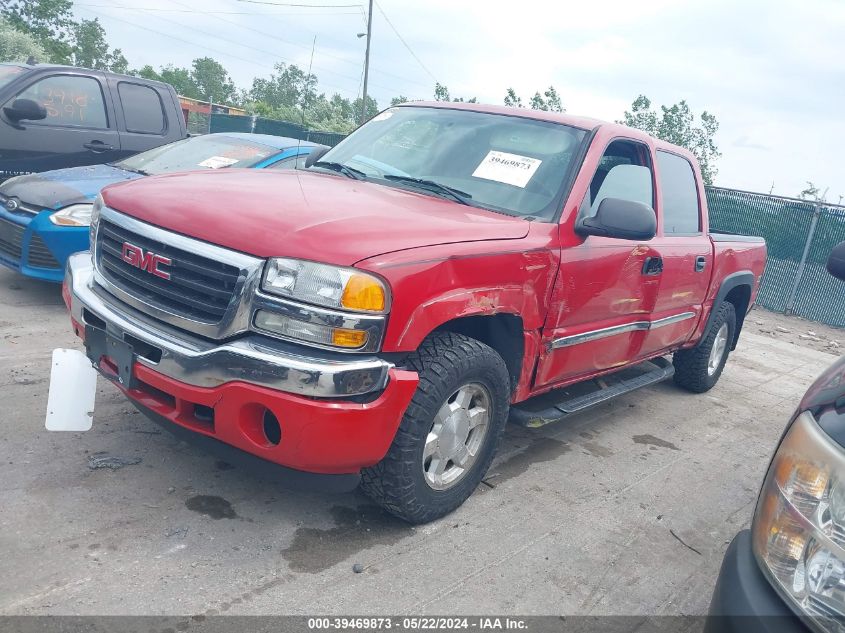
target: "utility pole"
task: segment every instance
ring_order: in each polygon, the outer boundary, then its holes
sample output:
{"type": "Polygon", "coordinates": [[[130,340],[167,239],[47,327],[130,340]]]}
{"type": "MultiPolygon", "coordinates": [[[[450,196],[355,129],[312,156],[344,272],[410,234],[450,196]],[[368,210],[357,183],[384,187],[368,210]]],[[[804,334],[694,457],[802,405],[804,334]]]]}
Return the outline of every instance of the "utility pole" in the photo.
{"type": "Polygon", "coordinates": [[[373,0],[369,0],[369,5],[367,25],[365,62],[364,69],[363,87],[362,110],[360,123],[363,124],[367,119],[367,97],[368,77],[370,53],[370,48],[372,28],[373,0]]]}

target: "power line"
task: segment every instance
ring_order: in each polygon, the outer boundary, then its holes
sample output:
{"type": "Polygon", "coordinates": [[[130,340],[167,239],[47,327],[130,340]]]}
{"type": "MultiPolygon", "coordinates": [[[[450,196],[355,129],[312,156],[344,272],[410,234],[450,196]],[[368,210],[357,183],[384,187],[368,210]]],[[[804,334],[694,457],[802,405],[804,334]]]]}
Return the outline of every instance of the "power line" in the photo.
{"type": "MultiPolygon", "coordinates": [[[[219,16],[211,15],[210,17],[222,22],[228,24],[254,32],[276,41],[282,41],[302,49],[310,51],[312,47],[303,45],[280,37],[276,34],[260,30],[219,16]]],[[[360,64],[347,59],[330,53],[322,52],[323,57],[329,57],[357,67],[360,64]]],[[[342,74],[323,68],[315,67],[324,72],[349,79],[354,81],[354,77],[342,74]]],[[[410,81],[405,78],[380,71],[383,74],[392,76],[397,79],[404,81],[410,81]]],[[[374,83],[374,85],[384,90],[391,91],[395,90],[379,84],[374,83]]],[[[174,4],[184,7],[189,6],[177,0],[171,0],[174,4]]],[[[411,83],[417,83],[413,80],[410,80],[411,83]]],[[[247,45],[240,44],[242,47],[247,45]]]]}
{"type": "MultiPolygon", "coordinates": [[[[218,34],[212,33],[165,18],[161,16],[156,16],[158,19],[175,25],[182,29],[187,29],[215,39],[258,52],[289,63],[294,63],[289,59],[281,56],[276,53],[241,42],[223,37],[218,34]]],[[[347,80],[356,81],[355,77],[339,73],[323,68],[321,71],[347,80]]],[[[323,84],[331,88],[332,86],[328,84],[323,84]]],[[[131,22],[124,21],[134,26],[131,22]]],[[[118,19],[113,17],[111,19],[118,19]]]]}
{"type": "MultiPolygon", "coordinates": [[[[211,47],[178,37],[174,35],[140,25],[130,21],[96,12],[90,9],[85,9],[89,12],[99,16],[127,24],[132,27],[147,31],[155,34],[193,46],[201,48],[223,56],[239,60],[257,66],[274,69],[274,65],[256,61],[257,60],[244,58],[226,51],[222,51],[211,47]]],[[[322,85],[342,93],[350,93],[348,89],[324,83],[322,85]]]]}
{"type": "Polygon", "coordinates": [[[289,3],[273,2],[258,0],[237,0],[241,2],[256,4],[276,6],[297,7],[320,8],[342,8],[361,7],[360,4],[327,5],[319,5],[303,4],[289,3]]]}
{"type": "Polygon", "coordinates": [[[199,11],[195,9],[173,9],[116,5],[112,5],[79,3],[75,3],[75,6],[119,10],[142,11],[149,12],[172,13],[210,14],[233,15],[260,16],[282,16],[286,15],[295,16],[305,16],[318,15],[322,16],[333,15],[361,15],[360,11],[334,11],[317,13],[289,12],[261,12],[239,11],[199,11]]]}
{"type": "MultiPolygon", "coordinates": [[[[278,13],[257,14],[248,12],[200,11],[190,8],[183,3],[175,2],[186,9],[162,9],[143,7],[134,7],[122,5],[101,5],[78,3],[77,6],[129,10],[133,11],[150,12],[182,13],[204,15],[209,14],[209,16],[222,22],[260,34],[276,42],[281,41],[309,52],[312,47],[279,37],[277,33],[270,33],[230,20],[212,14],[219,13],[225,15],[264,15],[271,16],[284,14],[278,13]]],[[[430,87],[427,83],[385,71],[374,67],[373,71],[396,80],[421,86],[430,87]]],[[[361,63],[323,51],[321,55],[357,67],[361,63]]],[[[319,70],[351,80],[353,77],[325,69],[319,70]]],[[[387,91],[394,91],[394,88],[389,88],[383,85],[372,83],[377,87],[387,91]]],[[[180,24],[157,15],[161,19],[176,24],[180,24]]],[[[348,12],[343,15],[357,15],[359,12],[348,12]]],[[[236,44],[248,48],[252,47],[241,43],[236,44]]],[[[199,32],[208,35],[211,35],[205,32],[194,28],[199,32]]],[[[315,15],[297,13],[291,15],[315,15]]],[[[260,51],[268,54],[277,55],[266,51],[260,51]]],[[[328,15],[326,12],[319,15],[328,15]]]]}
{"type": "MultiPolygon", "coordinates": [[[[428,75],[437,83],[439,83],[433,74],[423,63],[410,47],[387,16],[377,0],[376,0],[375,4],[386,21],[402,44],[403,44],[408,51],[428,75]]],[[[245,1],[247,0],[240,0],[245,1]]]]}

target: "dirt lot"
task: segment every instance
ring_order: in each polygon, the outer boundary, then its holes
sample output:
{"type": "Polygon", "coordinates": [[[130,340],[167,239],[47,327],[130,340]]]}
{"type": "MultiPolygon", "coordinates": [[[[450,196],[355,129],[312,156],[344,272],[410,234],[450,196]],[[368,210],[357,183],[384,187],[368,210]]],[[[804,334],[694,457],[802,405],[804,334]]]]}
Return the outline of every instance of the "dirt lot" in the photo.
{"type": "Polygon", "coordinates": [[[756,310],[718,386],[706,395],[691,395],[665,383],[608,403],[560,424],[533,431],[511,427],[490,479],[461,509],[443,520],[415,529],[387,517],[358,494],[336,496],[289,491],[177,441],[133,410],[111,385],[101,382],[93,430],[83,434],[50,434],[43,427],[51,349],[78,345],[70,332],[57,286],[39,284],[0,270],[0,394],[6,412],[0,427],[0,546],[4,572],[0,577],[0,614],[422,614],[489,613],[510,614],[699,614],[706,611],[723,551],[735,533],[746,525],[771,451],[802,392],[840,351],[828,341],[845,342],[845,332],[756,310]],[[92,468],[102,456],[119,457],[128,464],[116,470],[92,468]]]}

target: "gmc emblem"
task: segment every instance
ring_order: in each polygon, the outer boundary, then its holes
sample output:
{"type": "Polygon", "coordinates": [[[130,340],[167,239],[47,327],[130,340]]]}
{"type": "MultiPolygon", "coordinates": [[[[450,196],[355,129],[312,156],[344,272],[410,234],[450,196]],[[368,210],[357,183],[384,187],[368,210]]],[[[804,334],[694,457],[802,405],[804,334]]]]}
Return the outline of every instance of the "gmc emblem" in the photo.
{"type": "Polygon", "coordinates": [[[172,275],[169,272],[158,268],[163,265],[167,266],[171,265],[172,261],[171,259],[154,253],[149,251],[145,252],[142,248],[125,241],[122,246],[122,260],[130,265],[145,271],[153,275],[169,281],[172,275]]]}

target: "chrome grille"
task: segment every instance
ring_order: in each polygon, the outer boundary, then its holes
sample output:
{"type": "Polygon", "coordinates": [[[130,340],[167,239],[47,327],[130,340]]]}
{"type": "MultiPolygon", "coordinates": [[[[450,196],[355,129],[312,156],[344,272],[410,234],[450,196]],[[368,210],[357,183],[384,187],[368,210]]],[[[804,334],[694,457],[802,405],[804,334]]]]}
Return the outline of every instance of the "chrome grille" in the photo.
{"type": "Polygon", "coordinates": [[[18,224],[10,221],[4,218],[0,218],[0,254],[1,254],[16,260],[20,260],[22,253],[22,245],[25,228],[18,224]]]}
{"type": "Polygon", "coordinates": [[[222,320],[234,297],[241,270],[236,267],[182,250],[160,241],[154,240],[101,218],[97,232],[96,252],[99,271],[108,281],[124,292],[151,306],[183,318],[214,324],[222,320]],[[124,261],[122,257],[123,242],[129,242],[145,251],[149,251],[171,259],[171,264],[167,268],[171,279],[164,279],[148,273],[124,261]]]}
{"type": "Polygon", "coordinates": [[[39,235],[33,234],[29,244],[27,261],[30,266],[35,267],[49,269],[57,269],[61,267],[60,265],[39,235]]]}

